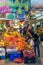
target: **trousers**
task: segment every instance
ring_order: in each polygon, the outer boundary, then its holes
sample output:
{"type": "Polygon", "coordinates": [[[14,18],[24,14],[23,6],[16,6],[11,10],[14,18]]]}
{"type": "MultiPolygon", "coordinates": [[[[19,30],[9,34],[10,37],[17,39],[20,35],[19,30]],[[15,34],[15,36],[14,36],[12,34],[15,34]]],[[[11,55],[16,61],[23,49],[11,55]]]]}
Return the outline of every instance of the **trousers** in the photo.
{"type": "Polygon", "coordinates": [[[33,42],[35,43],[34,48],[35,56],[36,54],[36,49],[38,53],[38,57],[40,57],[40,48],[38,42],[33,42]]]}

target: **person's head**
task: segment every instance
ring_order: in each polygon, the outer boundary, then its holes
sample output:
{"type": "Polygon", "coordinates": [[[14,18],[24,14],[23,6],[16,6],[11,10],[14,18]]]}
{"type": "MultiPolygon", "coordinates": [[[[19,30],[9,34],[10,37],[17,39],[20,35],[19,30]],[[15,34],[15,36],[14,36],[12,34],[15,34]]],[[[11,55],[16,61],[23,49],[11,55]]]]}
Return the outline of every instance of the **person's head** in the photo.
{"type": "Polygon", "coordinates": [[[31,37],[28,39],[32,39],[33,41],[33,37],[29,36],[31,37]]]}
{"type": "Polygon", "coordinates": [[[28,36],[28,39],[31,39],[31,36],[28,36]]]}
{"type": "Polygon", "coordinates": [[[29,23],[28,22],[27,27],[29,27],[29,23]]]}
{"type": "Polygon", "coordinates": [[[30,24],[28,27],[28,31],[31,31],[32,30],[30,24]]]}

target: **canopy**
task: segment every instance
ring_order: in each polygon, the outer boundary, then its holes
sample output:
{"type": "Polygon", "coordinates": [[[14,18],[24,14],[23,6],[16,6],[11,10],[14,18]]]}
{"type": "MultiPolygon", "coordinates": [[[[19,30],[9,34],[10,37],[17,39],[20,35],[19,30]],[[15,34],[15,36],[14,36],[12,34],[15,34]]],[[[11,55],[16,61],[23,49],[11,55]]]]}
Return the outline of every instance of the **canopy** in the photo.
{"type": "Polygon", "coordinates": [[[31,0],[31,7],[32,9],[43,10],[43,0],[31,0]]]}

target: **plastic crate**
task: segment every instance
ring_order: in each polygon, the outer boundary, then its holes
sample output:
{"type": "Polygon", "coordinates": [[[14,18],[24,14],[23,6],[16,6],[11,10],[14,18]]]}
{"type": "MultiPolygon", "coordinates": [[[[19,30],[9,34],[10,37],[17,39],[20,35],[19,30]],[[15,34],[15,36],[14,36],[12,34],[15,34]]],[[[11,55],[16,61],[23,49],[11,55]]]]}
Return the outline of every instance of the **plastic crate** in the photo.
{"type": "Polygon", "coordinates": [[[10,54],[9,61],[13,61],[14,58],[12,54],[10,54]]]}
{"type": "Polygon", "coordinates": [[[35,63],[36,62],[35,57],[31,57],[31,58],[24,57],[24,63],[35,63]]]}
{"type": "Polygon", "coordinates": [[[5,59],[6,57],[5,56],[1,56],[1,59],[5,59]]]}
{"type": "Polygon", "coordinates": [[[10,54],[10,56],[9,60],[12,61],[18,57],[13,55],[15,54],[10,54]]]}
{"type": "Polygon", "coordinates": [[[16,59],[16,58],[20,58],[21,57],[21,53],[19,52],[14,53],[10,54],[10,56],[9,60],[12,61],[16,59]]]}

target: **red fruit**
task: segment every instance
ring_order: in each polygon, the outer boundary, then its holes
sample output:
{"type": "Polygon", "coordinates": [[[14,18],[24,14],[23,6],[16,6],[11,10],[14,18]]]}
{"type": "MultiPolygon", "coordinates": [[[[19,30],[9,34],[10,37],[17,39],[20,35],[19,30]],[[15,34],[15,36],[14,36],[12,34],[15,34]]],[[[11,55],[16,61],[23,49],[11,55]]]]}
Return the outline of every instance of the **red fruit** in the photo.
{"type": "Polygon", "coordinates": [[[17,63],[22,63],[23,61],[23,59],[22,58],[18,58],[13,61],[17,63]]]}
{"type": "Polygon", "coordinates": [[[10,41],[10,37],[4,37],[4,41],[10,41]]]}
{"type": "Polygon", "coordinates": [[[14,41],[18,41],[18,38],[16,37],[13,38],[14,41]]]}

